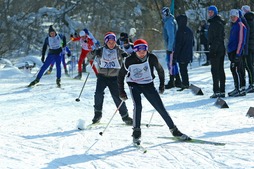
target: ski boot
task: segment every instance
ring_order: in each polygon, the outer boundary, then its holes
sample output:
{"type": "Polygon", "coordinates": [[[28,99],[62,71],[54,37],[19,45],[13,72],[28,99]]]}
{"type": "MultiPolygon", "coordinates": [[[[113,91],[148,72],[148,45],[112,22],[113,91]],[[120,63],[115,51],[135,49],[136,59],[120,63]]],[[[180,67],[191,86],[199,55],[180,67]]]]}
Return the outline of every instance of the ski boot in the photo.
{"type": "Polygon", "coordinates": [[[100,111],[95,111],[95,114],[93,120],[92,118],[92,123],[95,124],[95,123],[99,123],[102,117],[102,112],[100,111]]]}
{"type": "Polygon", "coordinates": [[[128,116],[122,117],[123,122],[127,123],[125,124],[128,125],[132,125],[133,123],[133,119],[131,118],[127,115],[128,116]]]}
{"type": "Polygon", "coordinates": [[[170,131],[174,137],[176,137],[180,140],[184,141],[189,140],[191,140],[191,138],[184,134],[180,132],[176,126],[174,126],[174,127],[170,129],[170,131]]]}
{"type": "Polygon", "coordinates": [[[79,81],[82,77],[82,72],[79,72],[77,76],[74,77],[74,79],[79,79],[79,81]]]}
{"type": "Polygon", "coordinates": [[[38,82],[39,84],[39,79],[35,79],[35,80],[31,82],[28,86],[29,87],[31,87],[37,84],[38,82]]]}
{"type": "Polygon", "coordinates": [[[57,88],[58,86],[60,89],[61,85],[60,83],[61,81],[60,77],[59,79],[56,79],[57,88]]]}
{"type": "Polygon", "coordinates": [[[140,139],[141,137],[141,129],[139,128],[133,128],[133,135],[132,133],[133,140],[133,144],[140,145],[141,141],[140,139]]]}
{"type": "Polygon", "coordinates": [[[43,75],[47,75],[51,74],[53,67],[48,68],[50,69],[43,75]]]}

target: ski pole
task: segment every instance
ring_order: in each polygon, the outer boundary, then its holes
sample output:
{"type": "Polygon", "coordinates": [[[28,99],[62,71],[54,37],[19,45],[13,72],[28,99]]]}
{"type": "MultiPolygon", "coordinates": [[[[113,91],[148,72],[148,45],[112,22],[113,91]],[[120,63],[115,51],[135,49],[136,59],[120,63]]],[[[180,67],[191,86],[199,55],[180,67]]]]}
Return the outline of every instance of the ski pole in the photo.
{"type": "Polygon", "coordinates": [[[150,120],[148,124],[146,124],[146,127],[150,127],[151,122],[154,114],[154,110],[150,118],[150,120]]]}
{"type": "Polygon", "coordinates": [[[86,83],[89,76],[90,72],[88,72],[87,76],[81,90],[79,95],[77,99],[76,97],[76,101],[79,102],[80,100],[80,98],[86,83]]]}
{"type": "Polygon", "coordinates": [[[98,133],[102,136],[104,132],[105,132],[113,118],[117,112],[120,108],[124,101],[122,100],[119,106],[118,106],[110,120],[107,124],[107,125],[102,132],[98,133]]]}
{"type": "MultiPolygon", "coordinates": [[[[88,72],[87,76],[81,90],[79,95],[77,99],[76,97],[76,101],[79,102],[80,100],[81,95],[86,84],[88,78],[90,74],[90,72],[88,72]]],[[[91,66],[92,68],[94,64],[94,61],[93,62],[91,66]]],[[[95,56],[94,60],[95,60],[96,58],[95,56]]]]}
{"type": "Polygon", "coordinates": [[[70,43],[71,42],[73,41],[71,40],[67,42],[66,45],[70,43]]]}

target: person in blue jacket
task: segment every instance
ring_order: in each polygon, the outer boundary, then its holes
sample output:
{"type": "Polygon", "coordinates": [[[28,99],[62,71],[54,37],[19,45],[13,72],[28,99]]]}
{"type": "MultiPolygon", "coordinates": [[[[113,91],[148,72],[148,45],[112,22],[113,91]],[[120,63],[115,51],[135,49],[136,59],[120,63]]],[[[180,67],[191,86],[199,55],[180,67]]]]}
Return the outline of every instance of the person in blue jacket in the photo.
{"type": "Polygon", "coordinates": [[[45,39],[42,50],[42,54],[41,61],[44,63],[41,68],[35,80],[31,82],[28,86],[29,87],[33,86],[38,83],[43,75],[43,74],[53,61],[55,61],[56,65],[57,73],[56,77],[57,75],[56,83],[59,88],[61,86],[60,81],[61,83],[61,59],[62,47],[65,47],[66,45],[66,38],[64,35],[58,34],[56,32],[52,25],[49,28],[48,35],[45,39]],[[45,61],[45,55],[47,48],[49,48],[47,56],[45,61]]]}
{"type": "Polygon", "coordinates": [[[237,97],[238,96],[244,96],[246,95],[245,86],[245,82],[243,58],[243,51],[246,41],[246,36],[247,30],[245,26],[239,17],[239,11],[236,9],[232,9],[230,12],[230,16],[232,24],[231,27],[229,39],[227,47],[228,56],[230,61],[231,61],[230,68],[231,71],[233,76],[235,87],[233,91],[228,93],[229,96],[237,97]]]}
{"type": "Polygon", "coordinates": [[[177,90],[180,91],[189,88],[189,82],[188,69],[187,69],[189,62],[190,64],[193,60],[193,52],[194,38],[192,30],[187,26],[187,16],[184,14],[177,16],[176,19],[178,25],[178,29],[176,33],[175,43],[175,47],[174,56],[176,59],[179,65],[182,83],[181,89],[177,90]]]}
{"type": "Polygon", "coordinates": [[[163,7],[161,12],[162,12],[163,32],[163,38],[165,43],[166,51],[166,60],[169,73],[169,80],[168,84],[165,85],[165,89],[169,89],[175,87],[181,87],[181,82],[178,67],[176,60],[173,56],[174,54],[175,37],[177,29],[177,25],[176,20],[175,20],[173,15],[170,13],[170,9],[167,7],[163,7]]]}

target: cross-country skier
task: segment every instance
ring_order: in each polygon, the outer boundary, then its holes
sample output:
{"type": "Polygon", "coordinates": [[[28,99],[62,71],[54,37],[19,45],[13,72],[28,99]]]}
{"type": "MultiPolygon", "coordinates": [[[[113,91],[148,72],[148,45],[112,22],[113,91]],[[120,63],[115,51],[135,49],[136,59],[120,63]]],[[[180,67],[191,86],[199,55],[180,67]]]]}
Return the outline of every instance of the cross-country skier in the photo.
{"type": "MultiPolygon", "coordinates": [[[[112,97],[117,108],[121,103],[121,99],[119,98],[119,94],[117,82],[117,77],[122,64],[123,58],[127,56],[127,53],[120,49],[118,45],[116,45],[116,37],[114,33],[113,32],[109,32],[105,34],[104,39],[105,45],[89,53],[88,57],[89,61],[91,59],[97,58],[99,67],[98,70],[96,88],[94,98],[94,117],[92,120],[93,123],[99,123],[102,117],[103,102],[104,98],[104,91],[106,87],[108,87],[112,97]]],[[[127,108],[125,103],[123,103],[119,109],[119,111],[123,121],[128,125],[131,125],[133,121],[132,120],[129,116],[127,108]]]]}
{"type": "MultiPolygon", "coordinates": [[[[73,78],[77,79],[81,79],[82,77],[82,64],[83,64],[85,59],[87,56],[87,54],[93,50],[93,46],[94,44],[93,39],[89,36],[89,32],[87,31],[82,30],[82,32],[81,30],[79,34],[80,36],[81,37],[76,37],[75,39],[74,37],[70,40],[75,41],[79,41],[82,49],[78,63],[78,75],[75,77],[73,78]]],[[[93,67],[92,68],[96,75],[98,74],[98,72],[95,66],[96,65],[93,65],[93,61],[91,59],[90,63],[93,67]]]]}
{"type": "Polygon", "coordinates": [[[166,123],[169,128],[172,135],[180,139],[185,140],[191,139],[186,135],[182,133],[178,130],[164,106],[160,97],[159,94],[160,92],[161,95],[164,91],[164,83],[165,77],[163,68],[159,62],[156,56],[148,51],[148,44],[144,39],[139,39],[134,42],[134,51],[130,56],[126,58],[124,63],[121,68],[118,77],[118,82],[120,97],[124,101],[128,99],[124,88],[124,80],[126,75],[126,81],[129,87],[130,92],[134,107],[133,117],[133,133],[132,135],[134,143],[139,143],[141,136],[141,131],[140,124],[141,126],[142,99],[141,95],[142,93],[151,104],[159,113],[166,123]],[[159,92],[155,88],[153,80],[155,77],[154,72],[153,74],[155,68],[158,73],[160,83],[159,88],[159,92]]]}
{"type": "Polygon", "coordinates": [[[42,50],[42,54],[41,61],[44,63],[41,68],[35,80],[31,82],[28,86],[29,87],[33,86],[39,82],[43,74],[52,62],[54,62],[56,63],[57,73],[57,77],[56,82],[58,87],[62,86],[61,85],[60,83],[61,79],[61,59],[62,47],[65,47],[66,45],[66,38],[64,35],[58,34],[56,32],[52,25],[49,28],[48,35],[45,39],[42,50]],[[45,54],[48,46],[49,48],[48,53],[46,59],[45,61],[45,54]]]}

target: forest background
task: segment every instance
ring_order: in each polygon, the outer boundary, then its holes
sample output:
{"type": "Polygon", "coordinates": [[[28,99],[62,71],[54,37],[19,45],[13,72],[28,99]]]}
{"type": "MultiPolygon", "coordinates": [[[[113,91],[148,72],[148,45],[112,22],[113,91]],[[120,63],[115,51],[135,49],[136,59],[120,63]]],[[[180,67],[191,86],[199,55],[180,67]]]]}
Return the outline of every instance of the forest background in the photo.
{"type": "MultiPolygon", "coordinates": [[[[111,0],[44,0],[0,0],[0,58],[8,58],[8,59],[26,56],[30,54],[40,54],[43,42],[48,32],[48,26],[53,24],[57,31],[65,35],[68,41],[70,40],[70,35],[87,27],[102,44],[104,34],[109,31],[115,32],[119,38],[120,32],[130,32],[131,28],[135,29],[136,33],[132,35],[132,39],[139,38],[145,38],[149,43],[149,49],[152,50],[164,49],[162,37],[161,8],[165,6],[170,6],[172,0],[125,0],[123,1],[111,0]]],[[[174,5],[174,13],[175,17],[184,13],[188,16],[188,25],[194,31],[196,41],[198,40],[196,33],[201,20],[207,20],[207,7],[214,5],[218,6],[219,14],[226,20],[226,33],[228,34],[230,25],[229,16],[229,10],[235,8],[240,9],[242,5],[248,5],[254,10],[254,0],[175,0],[174,5]]]]}

